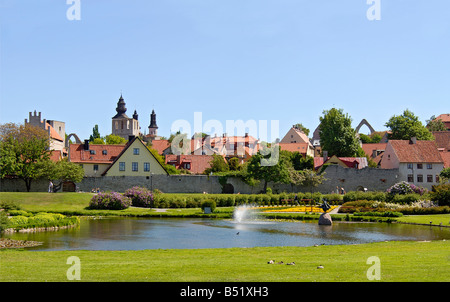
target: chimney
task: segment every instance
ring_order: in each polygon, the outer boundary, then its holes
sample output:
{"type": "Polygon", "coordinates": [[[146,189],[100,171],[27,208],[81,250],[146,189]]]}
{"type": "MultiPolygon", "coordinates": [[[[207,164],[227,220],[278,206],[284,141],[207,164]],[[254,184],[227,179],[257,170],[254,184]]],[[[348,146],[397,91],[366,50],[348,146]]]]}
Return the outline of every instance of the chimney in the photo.
{"type": "Polygon", "coordinates": [[[245,137],[248,137],[248,133],[245,133],[245,137]]]}
{"type": "Polygon", "coordinates": [[[85,151],[89,150],[89,140],[85,140],[84,143],[84,150],[87,150],[85,151]]]}
{"type": "Polygon", "coordinates": [[[373,150],[372,153],[372,158],[375,158],[378,154],[377,150],[373,150]]]}
{"type": "Polygon", "coordinates": [[[328,151],[323,151],[323,158],[324,162],[326,162],[328,158],[328,151]]]}
{"type": "Polygon", "coordinates": [[[410,143],[412,144],[416,144],[417,140],[417,138],[415,137],[411,137],[410,143]]]}

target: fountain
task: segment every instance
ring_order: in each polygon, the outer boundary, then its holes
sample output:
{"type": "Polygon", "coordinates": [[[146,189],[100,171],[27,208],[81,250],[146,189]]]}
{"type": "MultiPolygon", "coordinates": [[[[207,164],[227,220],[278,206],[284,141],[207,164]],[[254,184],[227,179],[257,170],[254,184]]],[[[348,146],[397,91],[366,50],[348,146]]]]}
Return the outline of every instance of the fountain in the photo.
{"type": "Polygon", "coordinates": [[[241,205],[239,206],[237,206],[233,214],[233,221],[236,223],[241,223],[250,219],[252,216],[250,212],[251,205],[241,205]]]}

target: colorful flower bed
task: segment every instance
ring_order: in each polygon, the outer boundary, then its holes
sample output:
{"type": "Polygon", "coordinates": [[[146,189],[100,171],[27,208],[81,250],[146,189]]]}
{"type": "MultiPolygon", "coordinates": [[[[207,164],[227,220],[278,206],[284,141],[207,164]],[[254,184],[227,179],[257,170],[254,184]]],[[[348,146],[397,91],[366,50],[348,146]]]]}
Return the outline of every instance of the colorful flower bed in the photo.
{"type": "MultiPolygon", "coordinates": [[[[295,212],[308,212],[319,213],[323,213],[323,209],[319,207],[313,206],[294,206],[294,207],[274,208],[273,208],[266,210],[262,211],[265,212],[288,212],[286,213],[295,212]]],[[[336,206],[331,206],[330,210],[328,212],[338,207],[336,206]]]]}

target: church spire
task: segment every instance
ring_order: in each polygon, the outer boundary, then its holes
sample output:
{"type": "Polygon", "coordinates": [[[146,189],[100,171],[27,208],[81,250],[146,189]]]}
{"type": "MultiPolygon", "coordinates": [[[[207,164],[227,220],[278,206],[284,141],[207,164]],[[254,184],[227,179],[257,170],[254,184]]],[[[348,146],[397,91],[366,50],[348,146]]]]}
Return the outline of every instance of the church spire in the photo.
{"type": "Polygon", "coordinates": [[[117,108],[116,109],[117,113],[113,118],[123,117],[128,118],[128,117],[125,113],[127,109],[125,106],[125,102],[123,98],[122,93],[117,104],[117,108]]]}

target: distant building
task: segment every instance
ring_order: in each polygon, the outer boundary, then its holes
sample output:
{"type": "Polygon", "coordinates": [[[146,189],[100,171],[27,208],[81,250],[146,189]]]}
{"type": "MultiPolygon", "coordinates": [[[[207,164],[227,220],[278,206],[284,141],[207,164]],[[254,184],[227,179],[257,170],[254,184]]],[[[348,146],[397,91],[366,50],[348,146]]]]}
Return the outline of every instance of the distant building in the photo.
{"type": "Polygon", "coordinates": [[[84,171],[86,177],[100,177],[109,167],[126,146],[124,145],[114,145],[94,144],[90,144],[89,140],[85,140],[85,144],[70,144],[69,149],[69,161],[79,164],[83,167],[84,171]]]}
{"type": "Polygon", "coordinates": [[[450,132],[450,114],[446,113],[448,114],[442,114],[435,118],[435,120],[440,120],[444,123],[447,128],[447,130],[449,130],[450,132]]]}
{"type": "Polygon", "coordinates": [[[102,176],[149,176],[152,174],[164,174],[168,175],[168,173],[160,162],[155,157],[139,137],[130,137],[129,141],[106,170],[102,174],[102,176]]]}
{"type": "Polygon", "coordinates": [[[50,141],[50,149],[53,150],[60,151],[64,157],[67,153],[65,147],[65,139],[64,141],[65,133],[65,123],[60,121],[41,119],[41,111],[37,114],[35,110],[34,113],[29,112],[29,119],[25,119],[25,124],[27,124],[46,130],[48,133],[50,141]]]}
{"type": "Polygon", "coordinates": [[[213,155],[180,155],[170,154],[166,156],[165,160],[166,164],[173,165],[176,169],[183,169],[190,172],[192,174],[202,174],[206,169],[211,167],[211,162],[213,159],[213,155]]]}
{"type": "Polygon", "coordinates": [[[440,155],[444,163],[444,168],[449,168],[450,166],[450,131],[439,131],[437,132],[432,132],[435,138],[435,143],[439,152],[440,155]]]}
{"type": "Polygon", "coordinates": [[[366,143],[361,146],[367,156],[379,166],[380,166],[381,160],[386,149],[387,143],[366,143]]]}
{"type": "Polygon", "coordinates": [[[126,105],[122,95],[121,95],[117,104],[116,110],[117,114],[112,118],[112,134],[117,135],[126,139],[130,136],[140,136],[140,128],[137,113],[135,109],[132,119],[126,115],[127,108],[125,107],[126,105]]]}
{"type": "Polygon", "coordinates": [[[388,169],[399,168],[399,181],[406,181],[415,185],[429,189],[434,185],[439,184],[439,175],[444,167],[444,162],[440,154],[434,141],[423,141],[413,138],[410,140],[390,140],[387,145],[380,166],[383,169],[388,169]]]}
{"type": "Polygon", "coordinates": [[[366,157],[338,157],[335,155],[331,156],[333,157],[329,157],[325,153],[323,157],[314,157],[314,170],[318,170],[324,166],[329,165],[338,165],[344,168],[361,169],[368,167],[368,162],[366,157]]]}

